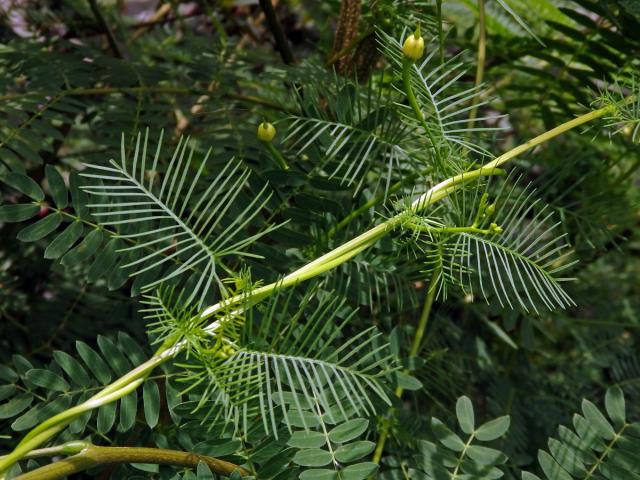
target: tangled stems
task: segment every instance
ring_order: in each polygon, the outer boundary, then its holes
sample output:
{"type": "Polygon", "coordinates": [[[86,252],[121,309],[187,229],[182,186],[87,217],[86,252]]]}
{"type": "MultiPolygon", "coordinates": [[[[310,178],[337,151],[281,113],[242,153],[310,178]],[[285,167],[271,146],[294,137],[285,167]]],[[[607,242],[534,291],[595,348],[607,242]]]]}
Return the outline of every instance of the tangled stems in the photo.
{"type": "MultiPolygon", "coordinates": [[[[0,458],[0,478],[10,467],[63,429],[76,418],[84,413],[121,398],[137,388],[156,367],[177,355],[186,345],[182,343],[172,344],[167,343],[152,358],[108,386],[85,402],[62,412],[43,422],[26,435],[13,452],[0,458]]],[[[293,272],[279,281],[257,288],[250,292],[231,297],[205,309],[199,316],[202,321],[234,306],[258,303],[280,289],[292,286],[326,272],[349,260],[388,234],[401,224],[404,213],[400,213],[293,272]]],[[[414,213],[421,213],[429,206],[445,198],[463,185],[478,178],[502,173],[499,167],[519,155],[569,130],[615,112],[616,105],[609,105],[576,118],[538,136],[496,158],[483,167],[454,176],[436,185],[416,199],[408,209],[414,213]]],[[[215,321],[206,329],[214,334],[220,323],[215,321]]],[[[635,97],[628,97],[624,103],[635,101],[635,97]]]]}

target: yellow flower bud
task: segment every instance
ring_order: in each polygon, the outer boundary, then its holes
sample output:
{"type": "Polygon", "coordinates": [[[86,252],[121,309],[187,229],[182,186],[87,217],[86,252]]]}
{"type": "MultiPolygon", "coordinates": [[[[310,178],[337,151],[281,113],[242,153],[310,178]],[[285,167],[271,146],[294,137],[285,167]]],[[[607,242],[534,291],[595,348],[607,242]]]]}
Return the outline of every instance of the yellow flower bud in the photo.
{"type": "Polygon", "coordinates": [[[424,39],[420,35],[420,29],[418,28],[413,35],[408,36],[403,45],[402,49],[405,56],[406,57],[414,61],[419,59],[423,56],[424,52],[424,39]]]}
{"type": "Polygon", "coordinates": [[[491,223],[489,229],[492,233],[499,234],[501,234],[503,231],[502,227],[499,226],[495,223],[491,223]]]}
{"type": "Polygon", "coordinates": [[[276,129],[271,123],[267,122],[262,122],[259,126],[257,132],[258,139],[264,142],[270,142],[275,137],[276,133],[276,129]]]}

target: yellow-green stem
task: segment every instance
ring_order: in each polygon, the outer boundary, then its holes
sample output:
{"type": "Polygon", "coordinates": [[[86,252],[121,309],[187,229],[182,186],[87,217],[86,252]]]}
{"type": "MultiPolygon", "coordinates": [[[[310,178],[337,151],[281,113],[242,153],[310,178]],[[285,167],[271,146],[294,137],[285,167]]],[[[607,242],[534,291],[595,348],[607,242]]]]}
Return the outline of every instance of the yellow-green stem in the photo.
{"type": "Polygon", "coordinates": [[[80,450],[74,455],[18,476],[15,480],[55,480],[64,478],[70,475],[103,465],[125,463],[141,463],[178,466],[192,468],[196,468],[200,462],[206,463],[214,474],[229,476],[236,471],[242,476],[248,476],[249,472],[243,468],[231,463],[211,457],[182,451],[139,447],[104,447],[88,444],[84,444],[80,450]]]}
{"type": "MultiPolygon", "coordinates": [[[[418,324],[417,330],[413,340],[409,354],[409,359],[416,357],[420,350],[432,308],[438,288],[438,280],[440,273],[439,267],[434,270],[428,286],[428,291],[418,324]]],[[[401,388],[398,395],[400,397],[403,392],[401,388]]]]}
{"type": "MultiPolygon", "coordinates": [[[[417,213],[421,212],[429,206],[449,195],[462,185],[480,177],[500,173],[497,168],[515,157],[565,132],[611,113],[615,110],[616,106],[607,106],[578,117],[536,137],[496,158],[483,167],[448,179],[435,186],[414,201],[409,209],[417,213]]],[[[254,290],[250,296],[251,302],[256,303],[269,296],[277,289],[291,286],[320,274],[348,260],[370,246],[390,232],[402,219],[397,215],[317,259],[289,275],[282,280],[254,290]]],[[[93,400],[102,398],[116,392],[125,394],[129,392],[132,385],[139,385],[138,380],[146,378],[153,369],[178,354],[182,346],[178,344],[173,346],[166,345],[163,350],[141,365],[105,388],[78,407],[84,412],[96,407],[89,403],[93,400]]],[[[0,476],[29,452],[41,445],[67,425],[68,413],[72,408],[47,420],[32,430],[19,444],[14,451],[0,459],[0,476]]],[[[238,295],[206,309],[201,314],[201,318],[208,318],[232,305],[247,301],[247,295],[238,295]]],[[[635,101],[635,97],[629,97],[624,103],[635,101]]],[[[109,401],[114,401],[121,397],[108,397],[109,401]]],[[[106,400],[99,405],[107,404],[106,400]]]]}
{"type": "Polygon", "coordinates": [[[282,155],[276,147],[270,142],[262,142],[270,153],[272,157],[280,167],[282,170],[287,171],[289,167],[286,161],[282,155]]]}
{"type": "Polygon", "coordinates": [[[425,120],[424,115],[416,98],[411,83],[411,69],[415,62],[407,57],[403,58],[402,77],[404,92],[407,98],[407,100],[417,119],[420,123],[429,139],[434,149],[436,148],[436,145],[429,128],[425,120]]]}
{"type": "Polygon", "coordinates": [[[390,186],[386,191],[372,198],[364,204],[353,211],[345,217],[329,230],[328,235],[329,238],[334,237],[337,232],[345,228],[353,219],[358,217],[371,208],[383,202],[391,194],[399,190],[403,187],[412,183],[418,178],[422,177],[434,170],[430,167],[419,172],[407,175],[406,177],[390,186]]]}
{"type": "MultiPolygon", "coordinates": [[[[420,350],[426,329],[437,290],[438,290],[438,278],[441,272],[437,267],[433,272],[428,285],[428,289],[424,304],[418,323],[415,335],[410,348],[409,355],[410,360],[417,356],[420,350]]],[[[372,461],[378,465],[381,459],[391,426],[390,418],[386,418],[376,445],[372,461]]],[[[400,399],[404,392],[403,388],[398,386],[394,394],[400,399]]],[[[406,373],[411,372],[408,369],[406,373]]]]}

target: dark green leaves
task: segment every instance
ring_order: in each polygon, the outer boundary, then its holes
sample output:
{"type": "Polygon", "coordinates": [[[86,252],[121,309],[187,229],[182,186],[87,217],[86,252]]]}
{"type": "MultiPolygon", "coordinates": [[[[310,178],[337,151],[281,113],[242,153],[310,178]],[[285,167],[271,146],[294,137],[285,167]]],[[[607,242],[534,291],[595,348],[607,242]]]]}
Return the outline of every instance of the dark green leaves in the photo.
{"type": "Polygon", "coordinates": [[[95,350],[85,343],[79,340],[76,344],[76,348],[80,357],[81,357],[85,364],[91,371],[93,374],[101,383],[106,384],[110,382],[112,377],[109,368],[106,363],[102,358],[95,350]]]}
{"type": "Polygon", "coordinates": [[[31,218],[40,212],[40,208],[38,205],[28,204],[9,204],[0,206],[0,221],[10,223],[23,221],[31,218]]]}
{"type": "MultiPolygon", "coordinates": [[[[77,358],[63,351],[53,351],[53,362],[42,368],[36,368],[26,359],[18,355],[13,356],[13,366],[0,368],[0,380],[8,383],[0,385],[0,419],[10,419],[12,431],[23,431],[71,406],[86,400],[114,377],[132,369],[145,353],[129,335],[121,333],[114,340],[101,336],[98,343],[98,351],[83,342],[76,342],[77,358]]],[[[144,418],[151,429],[158,424],[160,416],[160,391],[155,380],[147,380],[141,393],[135,390],[118,401],[101,407],[97,411],[74,420],[69,427],[74,436],[81,437],[92,417],[96,431],[106,435],[116,426],[119,432],[128,432],[135,426],[137,417],[142,417],[142,399],[144,403],[144,418]]]]}
{"type": "Polygon", "coordinates": [[[27,175],[12,172],[9,173],[1,179],[3,182],[21,192],[29,197],[33,200],[39,202],[44,200],[44,193],[38,184],[27,175]]]}
{"type": "Polygon", "coordinates": [[[311,431],[307,432],[303,431],[295,431],[292,435],[287,444],[292,447],[301,448],[316,448],[320,447],[326,443],[326,438],[322,432],[311,431]]]}
{"type": "Polygon", "coordinates": [[[78,221],[74,221],[59,235],[53,240],[45,250],[44,257],[50,259],[55,259],[60,257],[69,250],[82,235],[84,229],[82,224],[78,221]]]}
{"type": "Polygon", "coordinates": [[[18,233],[17,238],[22,241],[27,242],[31,242],[39,240],[45,237],[56,230],[62,221],[62,216],[58,213],[52,213],[39,220],[33,224],[23,229],[18,233]]]}
{"type": "Polygon", "coordinates": [[[143,400],[145,420],[150,428],[154,428],[158,423],[160,411],[160,393],[156,381],[152,380],[146,380],[143,386],[143,400]]]}
{"type": "Polygon", "coordinates": [[[583,399],[582,405],[582,409],[584,416],[591,426],[597,430],[600,436],[601,436],[606,440],[610,440],[614,437],[615,433],[614,429],[597,407],[593,403],[586,399],[583,399]]]}
{"type": "Polygon", "coordinates": [[[446,447],[454,451],[459,452],[463,450],[465,445],[463,440],[442,422],[436,418],[432,418],[431,423],[432,431],[438,440],[446,447]]]}
{"type": "Polygon", "coordinates": [[[89,387],[91,384],[91,380],[88,375],[87,372],[80,362],[70,355],[62,351],[56,351],[52,353],[56,362],[64,371],[68,376],[74,380],[74,382],[84,387],[89,387]]]}
{"type": "Polygon", "coordinates": [[[31,404],[33,400],[33,396],[29,394],[25,394],[23,395],[17,396],[2,404],[0,404],[0,419],[4,419],[11,418],[17,415],[23,411],[31,404]]]}
{"type": "Polygon", "coordinates": [[[624,396],[621,387],[615,386],[607,390],[605,398],[605,405],[607,413],[616,425],[618,428],[625,424],[626,418],[626,409],[624,396]]]}
{"type": "Polygon", "coordinates": [[[61,263],[66,266],[73,266],[86,260],[93,255],[102,243],[103,235],[101,230],[93,230],[76,246],[64,255],[61,260],[61,263]]]}
{"type": "Polygon", "coordinates": [[[419,380],[412,376],[406,373],[400,371],[396,373],[396,378],[398,387],[400,387],[405,390],[412,391],[416,391],[421,389],[423,385],[419,380]]]}
{"type": "Polygon", "coordinates": [[[359,441],[340,446],[335,452],[335,459],[342,463],[348,463],[359,460],[374,451],[375,443],[368,441],[359,441]]]}
{"type": "Polygon", "coordinates": [[[46,176],[54,203],[60,209],[66,208],[68,203],[68,192],[62,176],[55,167],[51,165],[47,165],[45,168],[46,176]]]}
{"type": "Polygon", "coordinates": [[[45,389],[63,392],[70,388],[69,384],[60,376],[51,371],[42,369],[34,369],[27,372],[26,378],[32,383],[45,389]]]}
{"type": "Polygon", "coordinates": [[[295,432],[287,444],[300,449],[293,458],[293,462],[300,466],[309,468],[300,475],[300,479],[356,479],[365,478],[376,470],[377,465],[367,462],[356,463],[351,465],[346,464],[360,461],[374,450],[375,443],[368,441],[353,441],[365,432],[368,427],[368,419],[358,418],[344,422],[334,427],[325,434],[328,428],[324,424],[318,431],[302,432],[295,432]]]}

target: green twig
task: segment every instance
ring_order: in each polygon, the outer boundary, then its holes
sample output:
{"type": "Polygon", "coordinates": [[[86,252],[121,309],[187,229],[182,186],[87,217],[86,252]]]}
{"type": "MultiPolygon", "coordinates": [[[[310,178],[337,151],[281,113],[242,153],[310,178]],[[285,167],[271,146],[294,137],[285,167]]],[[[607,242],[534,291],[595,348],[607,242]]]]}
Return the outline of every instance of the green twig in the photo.
{"type": "MultiPolygon", "coordinates": [[[[475,82],[475,86],[478,87],[482,84],[484,76],[484,69],[486,57],[486,30],[485,7],[485,0],[478,0],[478,4],[479,22],[478,26],[479,30],[476,71],[475,82]]],[[[479,100],[478,95],[474,95],[472,102],[472,108],[469,114],[469,121],[468,128],[471,129],[477,117],[477,104],[479,100]]]]}
{"type": "MultiPolygon", "coordinates": [[[[438,288],[438,280],[440,273],[440,269],[436,268],[433,272],[427,288],[428,289],[424,304],[418,323],[415,335],[410,348],[409,355],[410,359],[416,357],[420,350],[432,308],[438,288]]],[[[391,427],[391,423],[390,418],[386,418],[381,430],[372,460],[374,463],[379,464],[391,427]]],[[[404,392],[404,388],[398,386],[394,394],[400,399],[404,392]]],[[[410,373],[410,370],[406,370],[405,373],[410,373]]],[[[390,415],[394,414],[391,410],[390,415]]]]}
{"type": "Polygon", "coordinates": [[[113,33],[109,25],[101,11],[99,6],[96,0],[88,0],[91,10],[104,34],[106,35],[109,46],[115,56],[119,58],[123,58],[122,53],[113,33]]]}
{"type": "Polygon", "coordinates": [[[413,183],[416,179],[424,176],[434,170],[430,167],[419,172],[409,174],[399,181],[390,186],[386,191],[375,196],[361,206],[354,210],[341,220],[333,227],[329,230],[328,235],[329,238],[334,237],[337,232],[345,228],[351,221],[370,209],[371,208],[383,202],[388,198],[390,194],[394,193],[404,187],[413,183]]]}
{"type": "Polygon", "coordinates": [[[414,61],[406,57],[403,58],[402,76],[404,91],[408,102],[414,112],[417,119],[423,128],[432,146],[436,160],[441,164],[442,162],[439,149],[428,125],[426,122],[423,112],[415,96],[411,82],[411,69],[414,65],[414,61]]]}
{"type": "Polygon", "coordinates": [[[196,468],[200,462],[206,464],[212,472],[219,475],[228,476],[237,471],[243,477],[250,474],[247,470],[235,464],[204,455],[174,450],[137,447],[105,447],[79,442],[73,442],[57,447],[53,447],[33,452],[29,457],[72,454],[72,456],[58,461],[18,476],[15,480],[55,480],[96,467],[111,464],[138,463],[168,465],[191,468],[196,468]]]}
{"type": "Polygon", "coordinates": [[[277,148],[270,142],[262,142],[265,146],[273,158],[283,171],[287,171],[289,168],[289,166],[284,158],[277,148]]]}
{"type": "Polygon", "coordinates": [[[438,26],[439,51],[440,63],[441,65],[444,64],[444,38],[442,16],[442,0],[436,0],[436,14],[438,26]]]}
{"type": "Polygon", "coordinates": [[[271,0],[260,0],[259,3],[265,15],[267,22],[275,40],[276,46],[280,54],[283,61],[287,64],[292,64],[296,62],[290,45],[284,33],[281,25],[274,10],[271,0]]]}

